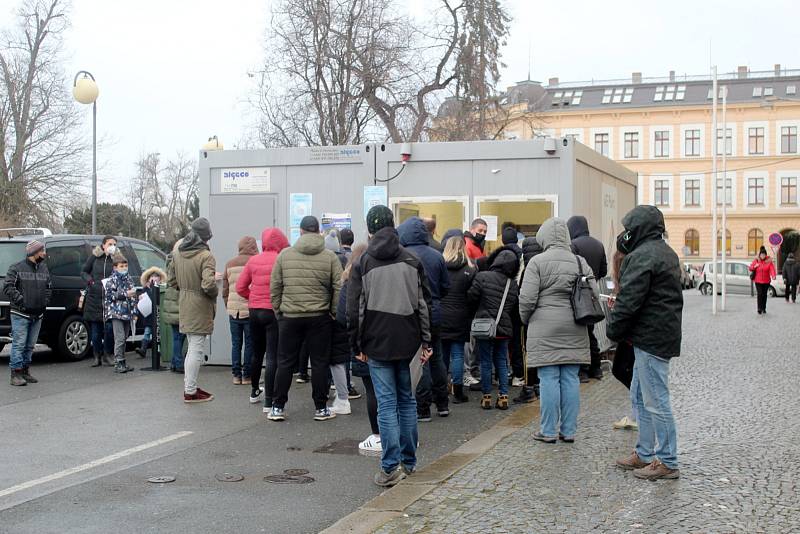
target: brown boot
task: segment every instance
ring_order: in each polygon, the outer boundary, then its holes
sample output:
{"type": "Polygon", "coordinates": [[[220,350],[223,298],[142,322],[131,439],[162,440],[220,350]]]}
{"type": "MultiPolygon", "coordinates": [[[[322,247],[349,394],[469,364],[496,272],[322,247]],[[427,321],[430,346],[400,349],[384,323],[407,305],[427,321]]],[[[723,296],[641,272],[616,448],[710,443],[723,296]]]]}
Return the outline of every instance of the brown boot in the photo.
{"type": "Polygon", "coordinates": [[[481,401],[481,408],[487,410],[492,409],[492,395],[490,394],[484,394],[481,401]]]}
{"type": "Polygon", "coordinates": [[[631,455],[625,458],[619,459],[616,462],[617,467],[627,470],[633,470],[640,469],[649,465],[647,462],[642,461],[636,452],[634,451],[631,455]]]}
{"type": "Polygon", "coordinates": [[[497,399],[496,406],[497,409],[502,410],[508,410],[509,406],[508,397],[508,395],[499,395],[497,399]]]}
{"type": "Polygon", "coordinates": [[[13,386],[27,386],[27,381],[23,377],[20,370],[16,370],[12,369],[11,371],[10,384],[13,386]]]}
{"type": "Polygon", "coordinates": [[[677,479],[680,477],[680,473],[679,469],[671,469],[664,465],[660,460],[657,459],[648,465],[639,469],[634,470],[633,473],[636,478],[648,480],[671,479],[677,479]]]}
{"type": "Polygon", "coordinates": [[[23,367],[21,374],[27,383],[38,383],[38,380],[30,374],[29,369],[29,367],[23,367]]]}

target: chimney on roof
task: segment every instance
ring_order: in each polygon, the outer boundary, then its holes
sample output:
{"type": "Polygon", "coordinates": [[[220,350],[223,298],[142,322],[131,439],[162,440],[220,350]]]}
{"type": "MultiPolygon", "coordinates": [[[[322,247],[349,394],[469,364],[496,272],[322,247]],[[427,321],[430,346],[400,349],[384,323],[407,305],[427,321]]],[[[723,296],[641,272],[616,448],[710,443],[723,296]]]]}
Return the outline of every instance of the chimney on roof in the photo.
{"type": "Polygon", "coordinates": [[[642,82],[642,73],[640,72],[633,72],[632,75],[632,83],[635,84],[641,84],[642,82]]]}
{"type": "Polygon", "coordinates": [[[558,86],[559,84],[559,78],[557,77],[550,77],[548,81],[548,86],[553,87],[558,86]]]}
{"type": "Polygon", "coordinates": [[[743,65],[739,65],[737,69],[737,78],[740,79],[746,79],[748,76],[748,67],[743,65]]]}
{"type": "Polygon", "coordinates": [[[674,70],[670,70],[669,73],[669,81],[671,82],[675,82],[675,72],[674,70]]]}
{"type": "Polygon", "coordinates": [[[779,64],[775,64],[774,67],[774,73],[776,77],[782,76],[781,75],[781,65],[779,64]]]}

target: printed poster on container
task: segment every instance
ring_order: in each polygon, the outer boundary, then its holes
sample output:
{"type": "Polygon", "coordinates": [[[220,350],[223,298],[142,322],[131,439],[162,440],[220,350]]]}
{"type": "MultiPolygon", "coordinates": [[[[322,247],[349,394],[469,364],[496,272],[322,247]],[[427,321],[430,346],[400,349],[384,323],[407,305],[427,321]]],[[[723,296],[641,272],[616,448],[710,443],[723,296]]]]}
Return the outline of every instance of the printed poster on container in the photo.
{"type": "Polygon", "coordinates": [[[308,215],[312,215],[313,198],[312,193],[292,193],[290,196],[290,206],[289,206],[290,222],[289,227],[299,227],[303,218],[308,215]]]}
{"type": "Polygon", "coordinates": [[[388,206],[388,191],[386,186],[364,186],[364,217],[373,206],[381,205],[388,206]]]}
{"type": "Polygon", "coordinates": [[[350,213],[323,213],[320,221],[323,232],[326,232],[334,228],[339,230],[347,228],[348,230],[352,225],[352,218],[350,213]]]}
{"type": "Polygon", "coordinates": [[[249,168],[231,168],[221,169],[221,193],[259,193],[270,192],[271,184],[269,167],[251,167],[249,168]]]}

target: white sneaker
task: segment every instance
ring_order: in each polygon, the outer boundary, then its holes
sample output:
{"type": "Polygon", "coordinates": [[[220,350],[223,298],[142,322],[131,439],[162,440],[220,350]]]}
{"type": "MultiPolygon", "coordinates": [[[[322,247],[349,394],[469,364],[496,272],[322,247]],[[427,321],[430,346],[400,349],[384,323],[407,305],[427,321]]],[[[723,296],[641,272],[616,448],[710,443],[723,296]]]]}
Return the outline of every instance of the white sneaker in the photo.
{"type": "Polygon", "coordinates": [[[349,400],[345,399],[340,399],[337,397],[330,408],[332,412],[338,415],[347,415],[351,414],[351,406],[349,400]]]}
{"type": "Polygon", "coordinates": [[[512,381],[512,387],[521,387],[525,386],[525,382],[523,378],[519,378],[515,377],[512,381]]]}
{"type": "Polygon", "coordinates": [[[614,423],[613,426],[614,429],[633,430],[638,430],[638,425],[636,421],[634,421],[627,416],[624,416],[622,419],[614,423]]]}
{"type": "Polygon", "coordinates": [[[465,373],[464,376],[463,381],[463,385],[468,387],[479,383],[479,381],[473,377],[469,373],[465,373]]]}
{"type": "Polygon", "coordinates": [[[372,434],[359,444],[359,453],[363,455],[372,456],[376,456],[382,454],[382,448],[380,435],[372,434]]]}

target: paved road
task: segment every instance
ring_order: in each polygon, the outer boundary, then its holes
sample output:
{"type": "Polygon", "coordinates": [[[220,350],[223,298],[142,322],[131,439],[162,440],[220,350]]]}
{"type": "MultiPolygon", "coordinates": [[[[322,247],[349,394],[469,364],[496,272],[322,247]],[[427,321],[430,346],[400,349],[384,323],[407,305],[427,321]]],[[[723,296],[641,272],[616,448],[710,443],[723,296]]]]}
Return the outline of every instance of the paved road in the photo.
{"type": "MultiPolygon", "coordinates": [[[[380,493],[370,480],[378,468],[377,459],[351,454],[314,452],[325,445],[340,440],[361,441],[369,431],[364,399],[353,401],[354,414],[326,422],[314,422],[309,385],[293,384],[288,409],[289,420],[282,424],[267,422],[259,405],[249,405],[247,386],[232,386],[227,368],[207,367],[201,371],[201,385],[218,396],[212,403],[189,406],[182,404],[182,376],[170,373],[114,375],[109,368],[91,369],[88,362],[62,363],[46,352],[37,352],[32,370],[42,383],[19,388],[0,384],[0,533],[196,532],[318,532],[380,493]],[[264,481],[265,475],[282,474],[285,469],[307,469],[316,482],[302,485],[271,484],[264,481]],[[174,475],[178,481],[165,485],[150,484],[145,479],[156,475],[174,475]],[[235,472],[246,477],[242,482],[219,482],[214,475],[235,472]],[[89,465],[86,469],[64,475],[64,471],[89,465]],[[28,488],[24,485],[32,481],[42,482],[28,488]]],[[[449,419],[437,419],[421,426],[420,464],[427,464],[499,421],[506,413],[479,410],[477,400],[469,405],[456,408],[449,419]]],[[[7,350],[0,358],[0,365],[7,366],[7,350]]],[[[144,364],[134,355],[131,362],[138,367],[144,364]]],[[[353,454],[351,445],[342,449],[353,454]]]]}
{"type": "Polygon", "coordinates": [[[520,430],[409,508],[406,517],[398,518],[380,530],[382,534],[420,532],[672,532],[689,533],[800,532],[799,482],[800,478],[800,388],[798,382],[800,307],[771,299],[768,316],[756,316],[754,299],[729,298],[729,312],[712,319],[709,300],[690,294],[685,301],[683,354],[672,366],[673,406],[678,423],[680,459],[683,477],[678,481],[643,482],[613,467],[614,458],[628,454],[635,442],[635,433],[611,430],[611,423],[628,410],[627,390],[613,379],[583,389],[578,441],[573,445],[545,445],[531,440],[532,428],[520,430]]]}

